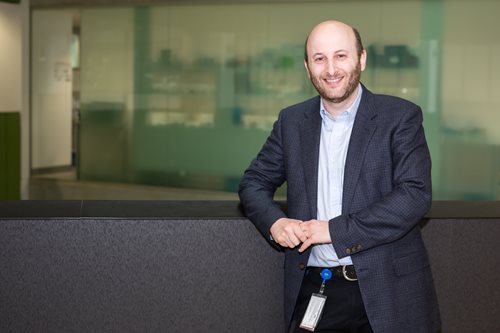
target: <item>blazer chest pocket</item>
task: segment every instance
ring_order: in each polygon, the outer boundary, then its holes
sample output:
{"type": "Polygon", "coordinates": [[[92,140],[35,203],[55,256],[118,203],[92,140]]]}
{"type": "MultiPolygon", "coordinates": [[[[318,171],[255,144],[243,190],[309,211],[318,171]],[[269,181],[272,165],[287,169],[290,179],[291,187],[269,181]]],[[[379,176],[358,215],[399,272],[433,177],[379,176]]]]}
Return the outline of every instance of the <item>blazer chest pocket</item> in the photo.
{"type": "Polygon", "coordinates": [[[397,258],[393,260],[393,265],[394,271],[397,276],[401,276],[409,274],[415,272],[419,271],[429,266],[430,266],[429,260],[426,254],[418,252],[413,253],[408,255],[404,257],[397,258]]]}

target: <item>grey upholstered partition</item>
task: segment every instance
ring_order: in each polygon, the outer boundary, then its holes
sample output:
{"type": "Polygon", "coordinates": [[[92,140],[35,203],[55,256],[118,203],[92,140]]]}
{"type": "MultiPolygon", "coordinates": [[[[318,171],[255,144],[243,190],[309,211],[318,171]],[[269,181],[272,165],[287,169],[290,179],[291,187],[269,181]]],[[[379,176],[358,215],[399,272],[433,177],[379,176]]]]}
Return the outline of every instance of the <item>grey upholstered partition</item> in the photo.
{"type": "MultiPolygon", "coordinates": [[[[244,332],[267,333],[283,331],[282,294],[282,254],[273,249],[242,215],[236,202],[86,202],[80,201],[48,202],[0,202],[0,332],[244,332]]],[[[424,236],[430,254],[443,320],[443,332],[500,332],[499,254],[500,218],[448,219],[438,214],[422,222],[424,236]]]]}
{"type": "Polygon", "coordinates": [[[443,333],[487,333],[500,332],[500,218],[441,219],[436,218],[425,221],[422,230],[429,254],[440,306],[443,333]]]}
{"type": "MultiPolygon", "coordinates": [[[[281,332],[283,323],[282,298],[281,254],[270,247],[247,220],[241,217],[231,218],[218,217],[210,218],[163,218],[153,215],[147,218],[108,217],[104,218],[76,217],[0,219],[0,332],[281,332]]],[[[66,209],[64,202],[51,209],[66,209]]],[[[150,208],[162,211],[160,202],[150,208]]],[[[128,208],[124,202],[121,212],[128,208]]],[[[105,206],[98,205],[105,211],[105,206]]]]}

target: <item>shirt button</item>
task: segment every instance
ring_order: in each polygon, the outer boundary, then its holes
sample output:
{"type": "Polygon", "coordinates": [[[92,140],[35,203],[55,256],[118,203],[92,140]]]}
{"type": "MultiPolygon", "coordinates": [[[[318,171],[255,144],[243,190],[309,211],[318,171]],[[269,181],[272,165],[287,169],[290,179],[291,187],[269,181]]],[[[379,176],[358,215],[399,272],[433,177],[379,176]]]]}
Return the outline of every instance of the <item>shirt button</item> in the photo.
{"type": "Polygon", "coordinates": [[[305,264],[303,263],[299,263],[298,267],[300,270],[304,270],[305,268],[305,264]]]}

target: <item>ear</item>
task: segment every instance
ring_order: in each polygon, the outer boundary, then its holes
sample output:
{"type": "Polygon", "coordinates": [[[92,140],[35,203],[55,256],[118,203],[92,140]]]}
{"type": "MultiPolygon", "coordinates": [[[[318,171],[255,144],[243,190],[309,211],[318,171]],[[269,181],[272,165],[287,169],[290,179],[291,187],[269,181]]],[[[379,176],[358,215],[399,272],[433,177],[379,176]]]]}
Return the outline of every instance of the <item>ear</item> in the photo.
{"type": "Polygon", "coordinates": [[[304,66],[307,72],[309,79],[311,78],[311,77],[308,65],[306,60],[304,58],[304,66]]]}
{"type": "Polygon", "coordinates": [[[367,56],[366,50],[363,50],[361,55],[360,58],[360,63],[361,71],[364,71],[366,66],[366,62],[367,56]]]}

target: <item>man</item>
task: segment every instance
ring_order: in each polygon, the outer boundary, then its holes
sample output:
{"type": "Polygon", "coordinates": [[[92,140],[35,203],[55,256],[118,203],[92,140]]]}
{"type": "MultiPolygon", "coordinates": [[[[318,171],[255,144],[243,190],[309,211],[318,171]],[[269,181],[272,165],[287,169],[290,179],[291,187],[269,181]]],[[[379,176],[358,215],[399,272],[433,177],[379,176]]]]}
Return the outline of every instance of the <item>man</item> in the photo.
{"type": "Polygon", "coordinates": [[[268,240],[285,248],[285,322],[290,332],[371,332],[384,333],[437,332],[440,325],[439,312],[427,254],[418,224],[431,205],[431,162],[422,126],[422,112],[418,106],[399,98],[373,94],[359,82],[361,73],[365,68],[367,56],[357,30],[339,21],[326,21],[316,26],[307,38],[304,63],[309,77],[320,96],[282,110],[268,139],[241,179],[239,195],[247,216],[268,240]],[[274,192],[287,181],[287,214],[273,201],[274,192]],[[306,313],[309,302],[320,302],[326,296],[323,309],[306,313]],[[316,323],[310,323],[316,318],[322,318],[316,323]]]}

